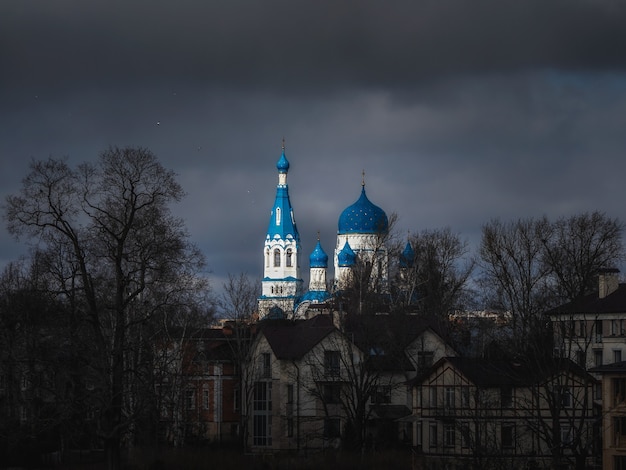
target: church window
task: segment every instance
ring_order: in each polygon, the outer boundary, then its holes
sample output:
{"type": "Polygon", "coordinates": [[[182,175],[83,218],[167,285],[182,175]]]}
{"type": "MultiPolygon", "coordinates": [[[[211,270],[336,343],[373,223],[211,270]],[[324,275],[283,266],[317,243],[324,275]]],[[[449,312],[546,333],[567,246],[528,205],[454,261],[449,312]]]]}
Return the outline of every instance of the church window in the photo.
{"type": "Polygon", "coordinates": [[[281,222],[281,210],[280,208],[276,208],[276,225],[279,226],[281,222]]]}
{"type": "Polygon", "coordinates": [[[269,267],[270,256],[270,252],[268,248],[265,253],[265,263],[266,267],[269,267]]]}
{"type": "Polygon", "coordinates": [[[286,252],[286,266],[288,267],[292,267],[292,250],[290,249],[289,248],[286,252]]]}
{"type": "Polygon", "coordinates": [[[280,249],[275,249],[274,252],[274,267],[280,267],[281,263],[280,249]]]}

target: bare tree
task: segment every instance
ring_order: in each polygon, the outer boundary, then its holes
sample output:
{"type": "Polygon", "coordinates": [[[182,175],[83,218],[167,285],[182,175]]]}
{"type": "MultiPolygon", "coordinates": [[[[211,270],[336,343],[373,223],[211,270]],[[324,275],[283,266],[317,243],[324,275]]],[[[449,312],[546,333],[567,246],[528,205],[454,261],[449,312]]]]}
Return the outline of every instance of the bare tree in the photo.
{"type": "Polygon", "coordinates": [[[11,234],[27,237],[43,246],[63,247],[64,260],[70,267],[65,270],[77,274],[71,281],[73,292],[78,292],[77,311],[90,325],[94,343],[93,370],[97,372],[102,410],[99,419],[99,432],[104,442],[109,469],[117,469],[121,466],[120,452],[125,436],[135,420],[134,404],[128,403],[129,391],[146,369],[129,368],[137,336],[143,335],[142,327],[170,306],[186,304],[194,299],[194,294],[206,290],[206,282],[196,275],[204,263],[201,253],[190,244],[182,221],[171,214],[170,205],[182,198],[183,192],[172,172],[165,169],[150,151],[139,148],[110,148],[101,154],[97,164],[82,164],[76,169],[70,168],[65,160],[33,161],[19,194],[7,197],[5,215],[11,234]]]}
{"type": "Polygon", "coordinates": [[[398,287],[407,293],[402,297],[408,308],[417,308],[418,311],[446,318],[448,314],[466,305],[470,294],[468,287],[468,281],[474,269],[475,260],[468,256],[469,250],[467,241],[463,240],[448,228],[434,230],[424,230],[411,236],[408,242],[412,252],[400,254],[402,264],[399,269],[400,277],[397,281],[398,287]]]}
{"type": "Polygon", "coordinates": [[[495,304],[511,313],[513,320],[513,331],[522,344],[536,336],[537,331],[545,331],[545,320],[541,314],[558,303],[574,300],[591,289],[599,268],[612,268],[623,256],[621,237],[622,225],[615,219],[608,218],[603,214],[595,212],[560,219],[552,224],[547,218],[518,220],[507,224],[495,219],[484,226],[480,250],[483,288],[491,295],[495,304]]]}
{"type": "Polygon", "coordinates": [[[616,268],[616,263],[623,259],[624,255],[621,235],[624,225],[616,219],[609,218],[606,214],[597,211],[592,213],[585,213],[565,218],[561,218],[552,224],[548,236],[543,239],[543,260],[550,269],[555,281],[556,294],[561,302],[572,301],[594,290],[597,285],[597,273],[602,268],[616,268]]]}
{"type": "Polygon", "coordinates": [[[227,334],[227,338],[232,354],[233,360],[236,366],[237,379],[239,384],[240,408],[240,443],[245,447],[248,440],[248,431],[249,415],[254,389],[254,383],[258,372],[252,364],[253,360],[251,347],[252,333],[251,327],[257,307],[257,298],[260,287],[243,272],[238,275],[229,274],[219,301],[220,317],[226,321],[224,329],[227,334]]]}
{"type": "Polygon", "coordinates": [[[552,304],[549,295],[550,269],[543,261],[543,243],[550,231],[550,224],[546,218],[537,220],[533,219],[519,220],[508,224],[496,219],[484,226],[480,250],[483,274],[482,283],[486,292],[491,295],[495,305],[509,312],[512,318],[512,326],[515,337],[522,344],[535,333],[536,322],[541,320],[541,314],[552,304]]]}

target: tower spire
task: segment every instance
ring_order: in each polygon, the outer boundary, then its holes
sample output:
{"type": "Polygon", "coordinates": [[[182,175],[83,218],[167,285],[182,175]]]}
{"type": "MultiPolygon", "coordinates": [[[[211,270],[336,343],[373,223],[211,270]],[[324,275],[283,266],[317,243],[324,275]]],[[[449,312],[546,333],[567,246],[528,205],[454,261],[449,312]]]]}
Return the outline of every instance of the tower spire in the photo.
{"type": "Polygon", "coordinates": [[[300,239],[296,224],[292,206],[290,202],[287,181],[287,174],[290,166],[285,154],[285,147],[283,138],[281,155],[276,165],[278,173],[278,182],[275,200],[270,216],[269,224],[264,246],[264,275],[262,283],[262,294],[259,300],[259,317],[263,318],[273,311],[280,310],[283,315],[289,315],[293,310],[295,301],[301,294],[303,280],[300,277],[299,255],[300,247],[300,239]]]}

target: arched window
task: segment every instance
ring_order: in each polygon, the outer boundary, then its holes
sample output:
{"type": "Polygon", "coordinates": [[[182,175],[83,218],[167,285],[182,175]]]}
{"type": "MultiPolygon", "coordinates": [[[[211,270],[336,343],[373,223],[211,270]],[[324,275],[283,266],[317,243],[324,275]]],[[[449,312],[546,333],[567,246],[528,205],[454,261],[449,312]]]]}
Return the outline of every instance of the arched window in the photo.
{"type": "Polygon", "coordinates": [[[281,256],[280,251],[279,249],[275,249],[274,252],[274,267],[280,267],[281,263],[281,256]]]}
{"type": "Polygon", "coordinates": [[[279,226],[280,226],[281,222],[281,210],[278,206],[276,209],[276,225],[279,226]]]}
{"type": "Polygon", "coordinates": [[[289,248],[286,252],[286,267],[292,267],[292,250],[290,249],[289,248]]]}

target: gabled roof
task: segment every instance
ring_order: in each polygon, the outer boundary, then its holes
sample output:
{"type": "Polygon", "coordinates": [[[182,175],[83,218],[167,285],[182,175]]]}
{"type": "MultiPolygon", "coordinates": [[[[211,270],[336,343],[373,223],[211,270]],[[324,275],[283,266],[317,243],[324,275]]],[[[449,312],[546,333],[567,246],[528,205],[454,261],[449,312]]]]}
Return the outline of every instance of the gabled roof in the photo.
{"type": "Polygon", "coordinates": [[[571,314],[581,314],[585,313],[592,314],[615,313],[626,313],[626,284],[620,283],[618,287],[615,291],[603,298],[599,298],[598,292],[586,295],[576,300],[567,303],[552,309],[545,313],[548,315],[571,314]]]}
{"type": "Polygon", "coordinates": [[[397,314],[383,315],[348,315],[345,319],[345,333],[350,336],[357,347],[367,354],[374,367],[386,371],[414,371],[415,367],[406,354],[407,347],[424,333],[429,330],[443,339],[436,324],[433,319],[426,316],[397,314]]]}
{"type": "Polygon", "coordinates": [[[614,363],[599,366],[589,369],[589,372],[596,373],[607,373],[622,374],[626,374],[626,361],[622,361],[614,363]]]}
{"type": "Polygon", "coordinates": [[[482,387],[493,387],[509,385],[515,386],[522,385],[528,382],[528,370],[520,365],[505,361],[500,361],[472,358],[448,357],[447,361],[464,374],[468,379],[476,385],[482,387]]]}
{"type": "Polygon", "coordinates": [[[390,315],[348,315],[345,320],[345,332],[353,337],[356,344],[364,350],[376,345],[383,347],[390,344],[398,348],[405,349],[416,339],[426,331],[430,330],[439,336],[445,341],[444,336],[437,325],[436,320],[428,316],[420,315],[388,314],[390,315]]]}
{"type": "Polygon", "coordinates": [[[300,359],[326,337],[334,331],[338,331],[333,324],[332,319],[329,315],[318,315],[308,320],[292,322],[294,321],[269,322],[263,325],[261,332],[265,337],[275,355],[279,359],[300,359]]]}
{"type": "Polygon", "coordinates": [[[422,383],[446,362],[456,369],[475,385],[482,388],[491,388],[505,386],[527,386],[542,383],[561,372],[570,372],[589,380],[595,379],[579,366],[569,359],[565,359],[553,363],[547,362],[543,368],[539,368],[511,361],[461,357],[445,357],[437,361],[434,365],[411,381],[410,384],[415,385],[422,383]]]}

